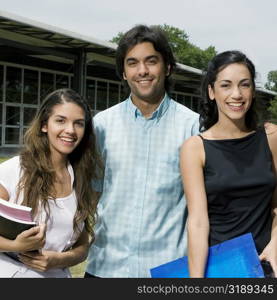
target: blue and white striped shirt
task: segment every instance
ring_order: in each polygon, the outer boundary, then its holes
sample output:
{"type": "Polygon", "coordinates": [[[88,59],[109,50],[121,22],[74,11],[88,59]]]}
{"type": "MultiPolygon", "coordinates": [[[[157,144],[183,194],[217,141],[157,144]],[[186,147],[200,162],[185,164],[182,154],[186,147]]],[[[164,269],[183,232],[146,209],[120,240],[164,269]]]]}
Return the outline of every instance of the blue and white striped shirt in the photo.
{"type": "Polygon", "coordinates": [[[166,95],[159,106],[149,119],[145,118],[129,98],[123,102],[97,114],[94,118],[94,124],[101,153],[105,162],[105,175],[103,185],[103,189],[98,208],[99,217],[96,232],[96,239],[90,249],[86,271],[93,275],[103,277],[150,277],[150,268],[180,257],[186,254],[185,207],[185,202],[179,166],[179,150],[185,139],[198,133],[199,127],[199,115],[171,99],[166,95]]]}

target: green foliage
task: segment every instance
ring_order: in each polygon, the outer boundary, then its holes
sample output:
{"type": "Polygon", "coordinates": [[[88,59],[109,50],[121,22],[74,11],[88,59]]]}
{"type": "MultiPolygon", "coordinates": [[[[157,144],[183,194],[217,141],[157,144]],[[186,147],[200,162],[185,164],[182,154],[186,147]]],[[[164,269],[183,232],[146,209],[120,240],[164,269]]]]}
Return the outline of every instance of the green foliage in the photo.
{"type": "MultiPolygon", "coordinates": [[[[214,46],[210,46],[206,49],[203,50],[194,44],[190,43],[188,34],[183,30],[176,27],[165,24],[161,25],[157,25],[165,32],[173,52],[178,63],[182,63],[186,65],[200,69],[206,69],[209,61],[216,55],[216,51],[214,46]]],[[[123,34],[124,33],[120,32],[110,41],[118,44],[119,41],[123,34]]]]}
{"type": "Polygon", "coordinates": [[[172,49],[172,50],[176,56],[176,59],[179,61],[182,55],[181,54],[184,48],[188,48],[190,44],[189,41],[188,36],[185,31],[182,30],[178,28],[165,24],[163,25],[159,25],[159,26],[165,33],[172,49]]]}
{"type": "Polygon", "coordinates": [[[267,80],[268,80],[266,84],[265,83],[265,88],[269,89],[267,90],[273,90],[271,91],[277,92],[277,70],[273,70],[268,73],[267,80]]]}
{"type": "Polygon", "coordinates": [[[272,100],[270,101],[270,105],[268,109],[268,112],[269,110],[271,116],[270,121],[276,124],[277,124],[277,96],[272,100]]]}
{"type": "Polygon", "coordinates": [[[194,67],[200,69],[206,69],[208,63],[216,54],[215,47],[211,46],[204,50],[193,44],[189,42],[189,37],[185,31],[175,27],[166,24],[158,26],[165,32],[167,37],[177,61],[186,65],[194,67]]]}
{"type": "MultiPolygon", "coordinates": [[[[267,79],[267,83],[265,84],[265,88],[274,92],[277,92],[277,70],[273,70],[268,73],[267,79]]],[[[271,99],[270,104],[268,110],[271,116],[270,121],[276,124],[277,122],[277,96],[272,100],[271,99]]]]}
{"type": "Polygon", "coordinates": [[[110,41],[110,42],[118,44],[120,39],[121,39],[124,34],[123,32],[120,32],[116,35],[118,36],[113,37],[110,41]]]}

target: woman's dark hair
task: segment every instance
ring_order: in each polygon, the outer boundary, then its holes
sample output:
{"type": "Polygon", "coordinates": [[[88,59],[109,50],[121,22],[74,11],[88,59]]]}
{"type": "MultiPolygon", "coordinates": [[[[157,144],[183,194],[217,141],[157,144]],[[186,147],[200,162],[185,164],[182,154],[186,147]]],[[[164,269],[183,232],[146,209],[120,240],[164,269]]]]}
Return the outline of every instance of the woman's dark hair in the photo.
{"type": "MultiPolygon", "coordinates": [[[[169,75],[165,79],[165,90],[169,93],[170,88],[171,84],[170,80],[170,76],[176,66],[176,62],[171,48],[165,34],[159,26],[155,26],[137,25],[125,33],[120,40],[118,46],[116,53],[116,67],[118,76],[123,80],[124,66],[124,60],[128,51],[136,45],[144,42],[148,42],[152,43],[155,50],[160,53],[163,58],[164,63],[165,67],[170,66],[169,75]]],[[[124,80],[124,86],[129,94],[130,90],[128,84],[124,80]]]]}
{"type": "MultiPolygon", "coordinates": [[[[236,50],[226,51],[216,55],[208,64],[207,70],[204,74],[202,81],[201,92],[202,92],[200,106],[200,131],[202,132],[208,129],[214,125],[218,120],[218,111],[217,106],[215,101],[211,101],[209,97],[208,87],[210,86],[214,89],[214,84],[217,78],[218,73],[224,69],[227,66],[234,63],[239,63],[245,65],[248,69],[250,73],[252,82],[253,91],[255,91],[255,78],[256,76],[255,67],[251,60],[246,57],[246,55],[241,52],[236,50]]],[[[258,124],[257,115],[255,109],[255,98],[254,96],[251,105],[245,116],[245,124],[248,129],[252,130],[256,130],[258,124]]]]}

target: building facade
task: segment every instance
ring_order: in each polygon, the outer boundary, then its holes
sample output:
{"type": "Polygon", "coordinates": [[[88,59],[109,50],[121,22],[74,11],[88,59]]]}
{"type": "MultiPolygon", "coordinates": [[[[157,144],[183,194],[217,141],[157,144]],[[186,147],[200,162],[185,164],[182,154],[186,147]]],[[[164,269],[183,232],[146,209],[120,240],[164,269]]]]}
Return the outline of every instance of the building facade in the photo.
{"type": "MultiPolygon", "coordinates": [[[[0,126],[0,156],[10,155],[18,151],[23,140],[23,135],[41,102],[48,93],[56,89],[68,87],[74,89],[87,98],[94,114],[124,100],[126,96],[123,86],[115,71],[115,55],[116,45],[80,35],[0,11],[0,126]]],[[[177,69],[173,75],[174,84],[172,91],[172,98],[198,112],[202,71],[182,64],[177,64],[177,69]]],[[[266,107],[275,94],[260,88],[256,90],[261,112],[266,116],[266,107]]]]}

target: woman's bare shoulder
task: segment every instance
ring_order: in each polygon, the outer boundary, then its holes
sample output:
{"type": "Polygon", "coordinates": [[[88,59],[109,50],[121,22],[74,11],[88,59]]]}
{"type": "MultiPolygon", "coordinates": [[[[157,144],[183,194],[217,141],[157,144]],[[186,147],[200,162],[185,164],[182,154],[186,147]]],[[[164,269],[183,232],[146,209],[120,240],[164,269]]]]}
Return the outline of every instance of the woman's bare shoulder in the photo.
{"type": "Polygon", "coordinates": [[[272,123],[267,122],[267,123],[264,124],[265,129],[267,136],[268,141],[270,149],[273,155],[277,160],[277,125],[272,123]]]}
{"type": "Polygon", "coordinates": [[[181,148],[181,152],[180,154],[181,160],[184,159],[188,161],[196,163],[197,162],[199,162],[200,166],[204,164],[205,156],[203,144],[203,142],[200,136],[193,136],[189,138],[183,143],[183,144],[181,148]]]}
{"type": "Polygon", "coordinates": [[[277,125],[273,123],[269,122],[265,122],[267,123],[264,123],[265,130],[267,135],[276,135],[277,133],[277,125]]]}
{"type": "Polygon", "coordinates": [[[182,144],[182,149],[193,149],[191,150],[198,148],[199,148],[199,145],[200,147],[202,143],[201,138],[200,136],[192,136],[190,137],[184,141],[183,146],[182,144]]]}

